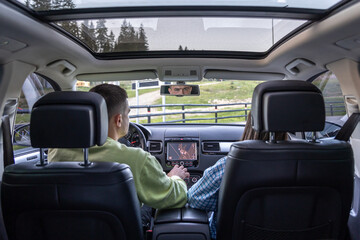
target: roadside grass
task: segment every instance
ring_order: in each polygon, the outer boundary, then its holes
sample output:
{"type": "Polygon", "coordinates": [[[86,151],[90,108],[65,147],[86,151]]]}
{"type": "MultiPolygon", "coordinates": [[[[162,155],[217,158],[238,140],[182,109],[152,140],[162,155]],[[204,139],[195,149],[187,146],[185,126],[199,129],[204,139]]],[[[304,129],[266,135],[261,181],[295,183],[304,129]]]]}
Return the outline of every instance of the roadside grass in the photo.
{"type": "Polygon", "coordinates": [[[29,146],[25,146],[15,145],[14,143],[13,148],[14,151],[26,148],[29,148],[29,146]]]}
{"type": "Polygon", "coordinates": [[[16,114],[16,118],[15,123],[16,125],[19,124],[29,123],[30,121],[30,114],[27,114],[24,113],[20,114],[16,114]]]}

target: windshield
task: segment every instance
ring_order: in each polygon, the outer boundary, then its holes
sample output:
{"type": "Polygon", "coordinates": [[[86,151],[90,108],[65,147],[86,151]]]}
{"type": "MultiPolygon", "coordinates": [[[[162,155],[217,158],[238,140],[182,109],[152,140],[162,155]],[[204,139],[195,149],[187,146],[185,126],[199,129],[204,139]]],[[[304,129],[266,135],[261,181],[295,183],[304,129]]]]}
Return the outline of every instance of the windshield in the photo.
{"type": "MultiPolygon", "coordinates": [[[[246,81],[232,80],[213,79],[209,80],[203,80],[200,82],[194,82],[188,83],[193,85],[197,84],[200,88],[200,96],[184,96],[180,97],[174,96],[160,96],[160,86],[163,84],[169,84],[169,82],[161,82],[157,80],[153,81],[147,80],[110,82],[113,84],[119,85],[127,91],[129,104],[131,109],[130,116],[131,121],[144,124],[147,123],[221,123],[242,124],[246,121],[251,105],[251,99],[254,88],[263,81],[246,81]]],[[[87,91],[94,86],[103,82],[93,82],[77,81],[77,91],[87,91]]]]}

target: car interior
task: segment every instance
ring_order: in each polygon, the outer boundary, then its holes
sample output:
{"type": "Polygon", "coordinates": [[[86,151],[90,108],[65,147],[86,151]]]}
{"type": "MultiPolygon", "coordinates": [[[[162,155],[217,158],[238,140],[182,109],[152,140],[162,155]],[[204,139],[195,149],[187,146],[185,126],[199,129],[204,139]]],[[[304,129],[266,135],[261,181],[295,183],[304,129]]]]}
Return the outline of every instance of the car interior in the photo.
{"type": "Polygon", "coordinates": [[[359,178],[360,160],[359,100],[360,92],[360,0],[329,0],[309,1],[301,0],[221,1],[175,1],[0,0],[0,159],[1,189],[0,239],[151,239],[156,240],[179,239],[212,239],[209,227],[210,212],[186,206],[178,209],[156,209],[150,225],[145,230],[141,224],[140,206],[130,167],[122,163],[88,161],[88,148],[105,143],[108,131],[107,105],[101,96],[87,91],[101,82],[118,85],[127,90],[130,109],[129,133],[118,142],[131,147],[141,148],[156,158],[166,174],[176,165],[187,167],[190,177],[185,179],[188,189],[201,179],[205,171],[223,157],[228,157],[218,198],[217,239],[275,239],[325,239],[360,240],[360,182],[359,178]],[[84,152],[84,162],[47,162],[47,148],[81,148],[84,152]],[[250,110],[253,130],[269,133],[269,139],[241,141],[250,110]],[[274,138],[276,132],[285,132],[288,139],[279,141],[274,138]]]}

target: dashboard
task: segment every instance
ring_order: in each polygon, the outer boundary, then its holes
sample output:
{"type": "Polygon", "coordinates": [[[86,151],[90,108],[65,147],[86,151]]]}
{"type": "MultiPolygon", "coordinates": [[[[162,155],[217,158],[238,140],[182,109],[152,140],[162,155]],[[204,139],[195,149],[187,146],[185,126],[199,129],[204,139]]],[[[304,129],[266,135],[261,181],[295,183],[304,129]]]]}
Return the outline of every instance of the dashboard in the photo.
{"type": "Polygon", "coordinates": [[[190,178],[185,180],[189,188],[200,179],[205,169],[215,164],[217,160],[227,155],[230,149],[232,143],[239,141],[243,133],[244,129],[244,125],[212,124],[162,124],[140,125],[132,123],[143,133],[140,133],[134,130],[128,130],[133,133],[128,139],[136,139],[137,143],[141,147],[152,154],[159,161],[165,172],[170,171],[174,165],[182,165],[186,167],[190,174],[190,178]],[[143,134],[145,140],[141,142],[141,137],[139,138],[143,134]]]}

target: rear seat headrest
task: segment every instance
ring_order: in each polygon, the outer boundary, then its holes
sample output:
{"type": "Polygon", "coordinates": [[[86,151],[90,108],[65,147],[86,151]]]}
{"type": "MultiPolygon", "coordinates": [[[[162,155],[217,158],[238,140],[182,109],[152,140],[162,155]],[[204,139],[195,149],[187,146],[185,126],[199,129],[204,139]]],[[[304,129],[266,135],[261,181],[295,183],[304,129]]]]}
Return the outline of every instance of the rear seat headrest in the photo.
{"type": "Polygon", "coordinates": [[[34,104],[31,116],[30,126],[31,132],[31,143],[33,147],[43,148],[47,147],[54,148],[87,148],[96,145],[103,145],[106,140],[108,132],[108,117],[106,103],[102,96],[93,92],[68,92],[55,92],[49,93],[41,98],[34,104]]]}
{"type": "Polygon", "coordinates": [[[281,80],[277,81],[271,81],[260,84],[256,87],[253,93],[251,112],[252,114],[252,125],[255,130],[259,131],[278,132],[276,131],[291,132],[318,131],[324,130],[325,118],[325,107],[323,97],[321,91],[315,86],[309,82],[294,80],[281,80]]]}

